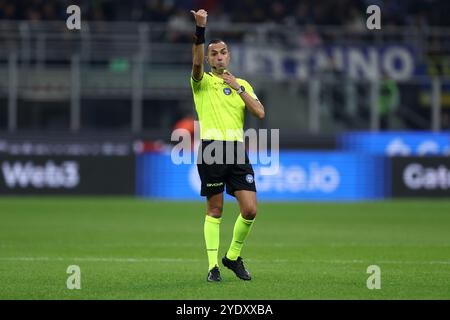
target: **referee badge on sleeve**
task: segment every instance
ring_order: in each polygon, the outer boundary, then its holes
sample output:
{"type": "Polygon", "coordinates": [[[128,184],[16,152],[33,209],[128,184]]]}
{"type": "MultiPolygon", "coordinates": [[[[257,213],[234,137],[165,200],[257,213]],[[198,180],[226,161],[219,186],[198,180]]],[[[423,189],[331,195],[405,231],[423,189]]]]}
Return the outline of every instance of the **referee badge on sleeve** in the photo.
{"type": "Polygon", "coordinates": [[[253,175],[249,174],[248,175],[247,173],[246,178],[247,183],[252,184],[254,181],[253,175]]]}

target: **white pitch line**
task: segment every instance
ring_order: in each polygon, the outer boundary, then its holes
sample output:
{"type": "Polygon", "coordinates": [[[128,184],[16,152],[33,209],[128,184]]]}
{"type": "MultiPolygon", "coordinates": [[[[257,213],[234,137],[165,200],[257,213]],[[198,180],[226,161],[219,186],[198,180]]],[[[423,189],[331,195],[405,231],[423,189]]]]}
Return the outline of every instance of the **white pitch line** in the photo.
{"type": "Polygon", "coordinates": [[[195,259],[173,258],[111,258],[89,257],[28,257],[0,257],[0,260],[9,261],[74,261],[97,262],[126,262],[124,263],[133,262],[141,263],[150,262],[196,262],[201,260],[199,259],[195,259]]]}
{"type": "Polygon", "coordinates": [[[435,264],[450,265],[450,261],[413,261],[403,260],[405,261],[397,260],[378,260],[380,261],[374,260],[367,261],[365,260],[312,260],[308,261],[302,261],[300,262],[322,263],[345,264],[400,264],[423,265],[433,265],[435,264]]]}
{"type": "MultiPolygon", "coordinates": [[[[264,248],[273,247],[287,248],[296,247],[329,247],[333,248],[340,247],[371,247],[375,248],[380,247],[391,247],[414,248],[428,248],[433,247],[442,248],[446,248],[450,247],[450,244],[426,244],[390,243],[362,243],[351,242],[347,243],[299,243],[295,244],[277,243],[253,243],[252,247],[266,247],[264,248]]],[[[188,243],[166,243],[162,244],[148,243],[99,243],[91,244],[93,243],[74,244],[78,247],[82,246],[85,247],[128,247],[153,247],[161,248],[168,247],[197,247],[203,243],[188,243]]],[[[29,246],[29,243],[21,245],[15,243],[8,244],[3,242],[0,246],[2,248],[9,248],[14,247],[29,246]]],[[[54,242],[49,242],[47,243],[39,243],[39,246],[53,246],[54,242]]]]}
{"type": "MultiPolygon", "coordinates": [[[[99,262],[137,263],[147,263],[151,262],[162,263],[173,263],[196,262],[204,261],[204,259],[173,258],[117,258],[109,257],[111,258],[91,257],[0,257],[0,261],[23,261],[27,262],[40,261],[64,261],[99,262]]],[[[336,264],[400,264],[423,265],[450,265],[450,261],[424,261],[378,260],[380,261],[372,260],[334,260],[301,260],[277,259],[271,260],[251,259],[247,259],[248,261],[253,262],[278,263],[293,263],[297,262],[302,263],[313,263],[336,264]]]]}

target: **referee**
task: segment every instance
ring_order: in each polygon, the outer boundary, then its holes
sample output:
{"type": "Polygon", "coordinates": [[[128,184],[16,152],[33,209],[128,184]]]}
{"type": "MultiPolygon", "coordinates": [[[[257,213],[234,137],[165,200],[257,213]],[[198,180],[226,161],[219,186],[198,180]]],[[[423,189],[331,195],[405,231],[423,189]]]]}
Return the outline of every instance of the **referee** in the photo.
{"type": "Polygon", "coordinates": [[[263,119],[265,115],[264,108],[254,93],[252,87],[247,81],[237,78],[227,71],[230,60],[230,53],[226,43],[219,39],[210,41],[207,47],[206,61],[211,68],[211,72],[206,73],[203,66],[205,58],[205,29],[207,21],[207,12],[202,9],[196,12],[192,10],[196,23],[196,29],[193,47],[193,59],[191,83],[195,105],[200,125],[201,142],[197,166],[201,181],[201,196],[206,196],[207,202],[207,210],[204,225],[204,234],[209,265],[207,278],[207,282],[216,282],[221,280],[218,262],[219,235],[220,225],[223,208],[223,194],[226,185],[226,192],[237,199],[240,208],[240,212],[234,225],[233,236],[230,246],[222,260],[223,265],[233,271],[240,279],[251,280],[251,275],[246,269],[241,256],[241,252],[244,242],[252,227],[257,212],[256,192],[254,172],[245,152],[243,138],[244,115],[246,109],[259,119],[263,119]],[[205,160],[207,149],[216,151],[213,158],[221,160],[212,163],[205,160]],[[228,161],[231,149],[233,161],[228,161]],[[211,148],[212,144],[223,148],[211,148]],[[216,154],[220,150],[225,151],[221,154],[216,154]]]}

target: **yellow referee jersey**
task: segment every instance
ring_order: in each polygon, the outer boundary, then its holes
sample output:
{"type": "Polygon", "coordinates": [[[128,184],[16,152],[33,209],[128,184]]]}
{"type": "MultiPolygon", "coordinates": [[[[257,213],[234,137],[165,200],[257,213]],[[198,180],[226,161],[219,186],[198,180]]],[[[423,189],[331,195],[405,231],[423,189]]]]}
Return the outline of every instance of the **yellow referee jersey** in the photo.
{"type": "MultiPolygon", "coordinates": [[[[205,140],[236,141],[243,142],[243,133],[245,106],[244,102],[236,91],[226,84],[223,79],[210,72],[208,73],[204,72],[202,79],[197,81],[191,77],[191,85],[196,109],[200,125],[200,139],[205,140]]],[[[245,87],[246,92],[257,99],[251,86],[247,81],[237,78],[237,82],[241,85],[245,87]]]]}

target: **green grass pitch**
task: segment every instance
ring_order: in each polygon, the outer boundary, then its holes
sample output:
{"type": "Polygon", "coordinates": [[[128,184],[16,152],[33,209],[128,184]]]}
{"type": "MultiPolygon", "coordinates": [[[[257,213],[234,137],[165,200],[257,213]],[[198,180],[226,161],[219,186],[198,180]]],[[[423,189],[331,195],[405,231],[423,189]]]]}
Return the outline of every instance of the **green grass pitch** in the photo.
{"type": "MultiPolygon", "coordinates": [[[[197,202],[175,202],[153,201],[134,198],[92,197],[81,198],[27,197],[2,197],[0,201],[0,299],[261,299],[265,300],[288,299],[450,299],[450,201],[397,201],[350,203],[260,203],[256,222],[243,250],[242,255],[254,279],[249,282],[240,281],[227,269],[221,268],[223,281],[219,283],[206,283],[207,261],[203,238],[204,204],[197,202]],[[81,290],[69,290],[66,286],[68,265],[78,265],[81,270],[81,290]],[[381,290],[369,290],[365,284],[369,276],[367,269],[371,264],[381,267],[381,290]]],[[[221,228],[220,258],[229,245],[238,208],[234,202],[226,202],[221,228]]]]}

